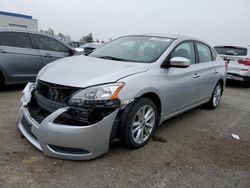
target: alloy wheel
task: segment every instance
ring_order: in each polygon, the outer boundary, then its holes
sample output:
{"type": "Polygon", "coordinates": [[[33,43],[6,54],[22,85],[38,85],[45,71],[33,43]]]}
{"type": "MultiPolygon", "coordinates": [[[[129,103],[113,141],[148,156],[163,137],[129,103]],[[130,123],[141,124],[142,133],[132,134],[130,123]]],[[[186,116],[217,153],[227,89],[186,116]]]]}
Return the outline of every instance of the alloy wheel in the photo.
{"type": "Polygon", "coordinates": [[[149,105],[144,105],[143,107],[139,109],[135,116],[133,120],[132,129],[132,137],[135,143],[140,144],[146,141],[150,136],[154,128],[156,121],[156,114],[153,107],[149,105]]]}
{"type": "Polygon", "coordinates": [[[214,107],[218,106],[219,103],[221,98],[222,90],[221,86],[222,85],[218,84],[215,89],[213,95],[213,103],[214,107]]]}

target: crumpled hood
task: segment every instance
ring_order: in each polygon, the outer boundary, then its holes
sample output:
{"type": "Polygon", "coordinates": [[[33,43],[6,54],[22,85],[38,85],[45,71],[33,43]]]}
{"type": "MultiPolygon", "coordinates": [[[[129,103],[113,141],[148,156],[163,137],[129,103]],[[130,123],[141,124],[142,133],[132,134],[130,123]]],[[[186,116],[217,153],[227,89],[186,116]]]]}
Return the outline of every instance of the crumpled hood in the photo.
{"type": "Polygon", "coordinates": [[[58,60],[48,65],[42,69],[38,75],[38,79],[47,82],[62,85],[76,87],[86,87],[99,84],[106,83],[114,82],[122,78],[138,73],[147,71],[149,64],[147,63],[135,63],[116,61],[112,60],[108,60],[80,55],[81,56],[75,56],[58,60]]]}

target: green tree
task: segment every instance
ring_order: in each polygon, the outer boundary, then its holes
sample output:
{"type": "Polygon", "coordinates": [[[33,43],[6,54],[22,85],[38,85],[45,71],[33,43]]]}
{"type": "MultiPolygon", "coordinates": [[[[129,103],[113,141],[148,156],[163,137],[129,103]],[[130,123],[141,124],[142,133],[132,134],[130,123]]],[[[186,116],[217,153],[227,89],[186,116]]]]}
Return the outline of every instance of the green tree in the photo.
{"type": "Polygon", "coordinates": [[[49,28],[48,30],[40,30],[40,32],[48,34],[54,36],[55,35],[53,29],[49,28]]]}
{"type": "Polygon", "coordinates": [[[47,29],[49,30],[40,30],[40,32],[48,34],[56,37],[61,40],[66,41],[70,41],[71,39],[72,38],[68,35],[62,34],[64,33],[58,33],[57,36],[52,28],[47,29]]]}
{"type": "Polygon", "coordinates": [[[89,35],[83,36],[80,40],[80,42],[85,43],[89,43],[93,42],[93,38],[92,33],[87,34],[89,35]]]}

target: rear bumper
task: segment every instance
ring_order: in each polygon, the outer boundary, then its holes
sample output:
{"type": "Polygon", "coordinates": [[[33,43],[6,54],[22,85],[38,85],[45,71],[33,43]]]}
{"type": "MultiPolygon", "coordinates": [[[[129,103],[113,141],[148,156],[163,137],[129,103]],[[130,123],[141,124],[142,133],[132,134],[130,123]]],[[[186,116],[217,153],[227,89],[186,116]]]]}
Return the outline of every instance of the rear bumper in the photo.
{"type": "Polygon", "coordinates": [[[238,64],[237,65],[233,64],[229,64],[228,68],[227,77],[229,79],[237,80],[242,81],[246,80],[244,79],[250,77],[250,67],[248,66],[246,66],[238,64]]]}
{"type": "Polygon", "coordinates": [[[250,76],[246,75],[242,74],[244,75],[238,73],[228,72],[227,75],[227,79],[238,80],[239,81],[243,81],[250,80],[250,76]]]}
{"type": "Polygon", "coordinates": [[[47,156],[64,159],[77,160],[87,160],[95,158],[102,155],[108,151],[109,147],[109,143],[111,131],[117,114],[118,113],[118,109],[113,112],[97,123],[91,125],[85,126],[76,126],[61,124],[54,123],[55,119],[68,110],[68,107],[61,108],[52,113],[47,117],[39,124],[31,117],[27,107],[26,106],[30,100],[32,89],[32,84],[28,84],[24,91],[24,94],[21,101],[19,119],[17,124],[20,131],[30,143],[40,150],[47,156]]]}

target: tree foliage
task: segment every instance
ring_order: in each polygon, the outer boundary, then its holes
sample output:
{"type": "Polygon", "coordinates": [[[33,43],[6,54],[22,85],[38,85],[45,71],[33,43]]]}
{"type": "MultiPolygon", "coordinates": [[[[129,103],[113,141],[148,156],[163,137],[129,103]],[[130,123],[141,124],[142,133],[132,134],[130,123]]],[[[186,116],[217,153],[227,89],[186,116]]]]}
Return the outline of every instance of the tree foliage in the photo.
{"type": "Polygon", "coordinates": [[[83,36],[80,40],[80,42],[85,43],[89,43],[93,42],[93,38],[92,33],[87,34],[89,35],[83,36]]]}
{"type": "MultiPolygon", "coordinates": [[[[53,36],[54,36],[59,39],[67,42],[70,41],[71,41],[71,37],[68,35],[66,35],[60,32],[57,35],[52,28],[48,28],[47,30],[41,30],[39,31],[53,36]]],[[[94,42],[94,41],[92,34],[93,33],[89,33],[89,34],[83,36],[80,40],[80,42],[85,43],[89,43],[94,42]]],[[[96,42],[100,42],[105,43],[104,41],[101,41],[98,39],[95,40],[96,42]]],[[[112,40],[111,38],[110,40],[112,40]]]]}
{"type": "Polygon", "coordinates": [[[39,31],[47,34],[48,34],[52,36],[54,36],[59,39],[65,41],[70,41],[71,39],[72,38],[68,35],[66,35],[62,33],[55,34],[54,30],[50,28],[47,30],[41,30],[39,31]]]}
{"type": "Polygon", "coordinates": [[[72,38],[68,35],[65,35],[61,33],[58,33],[57,38],[58,38],[65,41],[70,41],[71,39],[72,38]]]}

